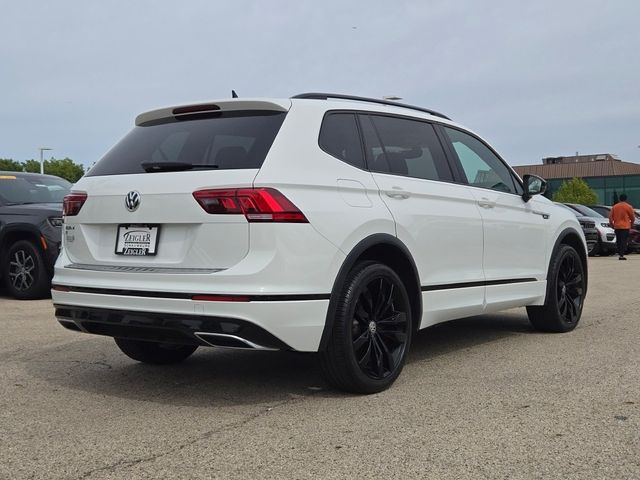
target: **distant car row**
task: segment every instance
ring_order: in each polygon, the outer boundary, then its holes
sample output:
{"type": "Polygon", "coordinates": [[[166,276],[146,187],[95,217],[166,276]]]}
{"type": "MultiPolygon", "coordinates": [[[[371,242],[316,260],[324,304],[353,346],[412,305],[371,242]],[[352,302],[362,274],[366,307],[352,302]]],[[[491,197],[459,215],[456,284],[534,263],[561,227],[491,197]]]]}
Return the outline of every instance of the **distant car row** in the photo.
{"type": "MultiPolygon", "coordinates": [[[[595,205],[587,206],[569,203],[557,203],[571,210],[577,217],[583,229],[588,246],[590,256],[601,255],[609,255],[616,252],[616,238],[615,231],[610,224],[608,218],[611,206],[595,205]]],[[[634,225],[630,232],[628,247],[628,252],[640,252],[640,212],[636,211],[636,219],[634,225]]]]}

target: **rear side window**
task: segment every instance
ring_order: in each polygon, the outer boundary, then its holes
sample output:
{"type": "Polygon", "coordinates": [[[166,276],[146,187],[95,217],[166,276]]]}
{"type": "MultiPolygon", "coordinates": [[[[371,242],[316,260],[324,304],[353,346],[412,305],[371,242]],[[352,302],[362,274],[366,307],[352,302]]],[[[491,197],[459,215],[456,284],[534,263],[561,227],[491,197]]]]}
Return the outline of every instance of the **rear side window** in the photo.
{"type": "Polygon", "coordinates": [[[141,163],[183,163],[208,166],[215,169],[255,169],[260,168],[286,116],[285,112],[251,111],[241,112],[220,112],[167,119],[150,124],[137,126],[117,144],[88,172],[87,176],[111,175],[145,173],[141,163]]]}
{"type": "Polygon", "coordinates": [[[431,180],[452,181],[452,175],[443,149],[432,125],[426,122],[394,117],[371,115],[361,115],[361,122],[369,163],[369,170],[377,172],[394,174],[431,180]]]}
{"type": "Polygon", "coordinates": [[[330,113],[325,116],[323,121],[319,137],[319,145],[324,151],[337,158],[347,163],[360,168],[365,168],[364,159],[359,133],[356,122],[355,115],[350,113],[330,113]]]}

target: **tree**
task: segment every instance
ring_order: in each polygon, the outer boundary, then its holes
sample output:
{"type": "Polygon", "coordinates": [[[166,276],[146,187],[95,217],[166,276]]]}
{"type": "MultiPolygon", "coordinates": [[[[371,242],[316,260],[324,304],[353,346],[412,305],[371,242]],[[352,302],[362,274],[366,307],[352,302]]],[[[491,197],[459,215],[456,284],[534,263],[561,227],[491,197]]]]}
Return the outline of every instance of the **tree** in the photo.
{"type": "Polygon", "coordinates": [[[563,182],[553,196],[553,200],[557,202],[582,204],[583,205],[588,205],[597,203],[598,198],[596,193],[592,190],[586,182],[580,178],[573,178],[563,182]]]}
{"type": "Polygon", "coordinates": [[[13,171],[17,172],[19,171],[23,171],[23,165],[18,162],[11,159],[0,159],[0,171],[13,171]]]}
{"type": "MultiPolygon", "coordinates": [[[[84,166],[80,164],[77,164],[68,158],[60,159],[55,159],[53,158],[49,160],[44,160],[44,173],[61,177],[72,183],[77,182],[84,174],[84,166]]],[[[30,159],[23,163],[25,171],[35,173],[40,173],[40,164],[38,160],[30,159]]]]}

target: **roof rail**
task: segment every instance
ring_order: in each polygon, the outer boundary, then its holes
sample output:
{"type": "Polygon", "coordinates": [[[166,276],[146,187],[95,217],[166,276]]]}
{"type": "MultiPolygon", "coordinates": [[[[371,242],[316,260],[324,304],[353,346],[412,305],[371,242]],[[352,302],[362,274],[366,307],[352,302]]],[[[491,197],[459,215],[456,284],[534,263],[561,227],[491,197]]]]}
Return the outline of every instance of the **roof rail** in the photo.
{"type": "Polygon", "coordinates": [[[443,118],[448,120],[452,120],[445,115],[436,111],[416,106],[380,99],[348,95],[327,93],[303,93],[290,97],[294,99],[315,99],[319,100],[336,99],[340,99],[356,101],[379,104],[411,109],[427,113],[431,115],[443,118]]]}

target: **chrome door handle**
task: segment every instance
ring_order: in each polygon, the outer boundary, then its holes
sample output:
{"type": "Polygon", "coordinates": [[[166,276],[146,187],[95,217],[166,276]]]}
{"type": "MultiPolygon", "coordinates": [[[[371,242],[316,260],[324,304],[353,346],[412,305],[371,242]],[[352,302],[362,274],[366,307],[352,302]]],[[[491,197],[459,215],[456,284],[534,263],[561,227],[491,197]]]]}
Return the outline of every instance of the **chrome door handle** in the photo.
{"type": "Polygon", "coordinates": [[[492,201],[487,198],[482,198],[477,202],[480,207],[487,208],[494,208],[496,204],[496,202],[494,201],[492,201]]]}

